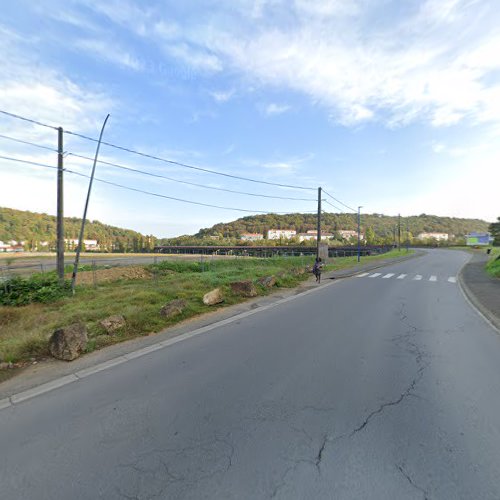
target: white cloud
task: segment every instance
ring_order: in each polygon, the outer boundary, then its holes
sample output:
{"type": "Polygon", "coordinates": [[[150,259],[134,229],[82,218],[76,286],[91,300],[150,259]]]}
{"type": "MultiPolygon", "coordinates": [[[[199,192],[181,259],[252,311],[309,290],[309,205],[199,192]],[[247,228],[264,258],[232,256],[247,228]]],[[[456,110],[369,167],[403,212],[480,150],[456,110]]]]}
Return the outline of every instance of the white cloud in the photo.
{"type": "Polygon", "coordinates": [[[140,71],[144,69],[144,65],[138,58],[117,45],[115,42],[109,40],[107,41],[96,39],[80,39],[75,42],[75,47],[84,51],[90,55],[107,62],[109,62],[122,67],[136,71],[140,71]]]}
{"type": "Polygon", "coordinates": [[[277,115],[282,114],[290,110],[290,106],[288,105],[283,104],[269,103],[264,109],[265,114],[269,116],[277,115]]]}
{"type": "Polygon", "coordinates": [[[235,92],[234,90],[229,90],[225,91],[216,91],[210,92],[210,94],[216,102],[226,102],[228,101],[234,96],[235,92]]]}

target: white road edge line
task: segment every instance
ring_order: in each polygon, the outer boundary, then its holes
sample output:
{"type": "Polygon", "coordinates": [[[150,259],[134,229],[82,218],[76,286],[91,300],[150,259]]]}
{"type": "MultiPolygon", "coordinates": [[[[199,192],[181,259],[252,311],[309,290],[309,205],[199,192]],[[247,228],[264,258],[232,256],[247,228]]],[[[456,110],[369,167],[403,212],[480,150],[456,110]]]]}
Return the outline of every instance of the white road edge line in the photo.
{"type": "Polygon", "coordinates": [[[172,338],[151,345],[130,353],[122,355],[89,368],[83,369],[69,375],[64,376],[49,382],[33,388],[13,395],[8,398],[0,400],[0,410],[2,410],[53,390],[85,378],[91,375],[111,368],[126,362],[199,335],[206,332],[213,330],[247,317],[265,311],[336,284],[341,281],[331,281],[301,293],[284,298],[270,304],[251,310],[243,312],[231,317],[172,338]]]}

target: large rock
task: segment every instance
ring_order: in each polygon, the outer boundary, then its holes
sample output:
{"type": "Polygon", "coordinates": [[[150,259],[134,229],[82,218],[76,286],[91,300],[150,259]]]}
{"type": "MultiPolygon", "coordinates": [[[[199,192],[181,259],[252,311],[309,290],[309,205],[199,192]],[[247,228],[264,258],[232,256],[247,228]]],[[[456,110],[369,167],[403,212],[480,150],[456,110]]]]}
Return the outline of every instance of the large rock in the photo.
{"type": "Polygon", "coordinates": [[[230,283],[230,285],[232,292],[238,295],[246,297],[254,297],[258,295],[256,288],[252,281],[248,280],[244,280],[246,281],[241,281],[230,283]]]}
{"type": "Polygon", "coordinates": [[[203,303],[206,305],[214,305],[220,303],[224,301],[224,298],[222,292],[220,288],[217,288],[205,294],[203,298],[203,303]]]}
{"type": "Polygon", "coordinates": [[[49,341],[49,350],[52,356],[58,359],[69,361],[76,359],[85,350],[88,340],[86,326],[80,323],[76,323],[69,326],[56,330],[51,337],[49,341]]]}
{"type": "Polygon", "coordinates": [[[99,322],[100,326],[105,330],[108,335],[112,335],[118,330],[126,326],[126,322],[125,318],[121,315],[114,315],[106,318],[99,322]]]}
{"type": "Polygon", "coordinates": [[[272,288],[276,283],[276,277],[274,276],[265,276],[267,277],[263,277],[258,280],[259,284],[266,288],[272,288]]]}
{"type": "Polygon", "coordinates": [[[168,319],[182,313],[186,306],[187,306],[187,302],[183,299],[174,299],[162,307],[159,314],[168,319]]]}

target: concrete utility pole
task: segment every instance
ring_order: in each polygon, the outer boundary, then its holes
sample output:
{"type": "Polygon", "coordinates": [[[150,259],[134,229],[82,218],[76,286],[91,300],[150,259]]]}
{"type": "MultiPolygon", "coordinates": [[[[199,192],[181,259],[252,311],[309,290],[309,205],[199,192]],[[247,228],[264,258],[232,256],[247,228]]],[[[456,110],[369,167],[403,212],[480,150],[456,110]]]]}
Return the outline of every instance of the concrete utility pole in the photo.
{"type": "Polygon", "coordinates": [[[85,222],[91,191],[93,181],[95,172],[96,164],[98,156],[103,134],[107,121],[110,115],[108,114],[105,119],[101,130],[95,156],[86,200],[82,221],[78,242],[72,276],[72,280],[71,285],[73,296],[75,292],[76,277],[77,273],[80,254],[83,242],[85,222]]]}
{"type": "Polygon", "coordinates": [[[357,221],[357,231],[358,243],[357,262],[360,262],[360,210],[362,207],[363,206],[358,206],[357,221]]]}
{"type": "Polygon", "coordinates": [[[321,236],[321,203],[322,189],[320,186],[318,189],[318,204],[317,225],[317,246],[316,259],[319,259],[320,246],[321,236]]]}
{"type": "Polygon", "coordinates": [[[63,197],[63,130],[60,126],[58,129],[58,162],[57,179],[57,249],[56,247],[57,255],[57,272],[59,283],[61,286],[64,282],[64,220],[63,197]]]}
{"type": "Polygon", "coordinates": [[[398,215],[398,249],[400,252],[401,248],[401,217],[399,213],[398,215]]]}

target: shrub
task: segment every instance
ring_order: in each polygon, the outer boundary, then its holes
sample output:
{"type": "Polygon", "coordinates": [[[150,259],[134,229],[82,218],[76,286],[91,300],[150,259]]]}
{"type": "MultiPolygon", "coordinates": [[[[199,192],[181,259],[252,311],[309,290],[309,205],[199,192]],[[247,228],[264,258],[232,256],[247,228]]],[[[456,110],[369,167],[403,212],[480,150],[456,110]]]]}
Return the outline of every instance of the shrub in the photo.
{"type": "Polygon", "coordinates": [[[56,274],[36,274],[28,278],[14,277],[4,282],[0,287],[0,305],[20,306],[35,302],[45,303],[52,302],[61,298],[69,293],[71,286],[69,281],[65,281],[63,285],[59,284],[56,274]]]}

